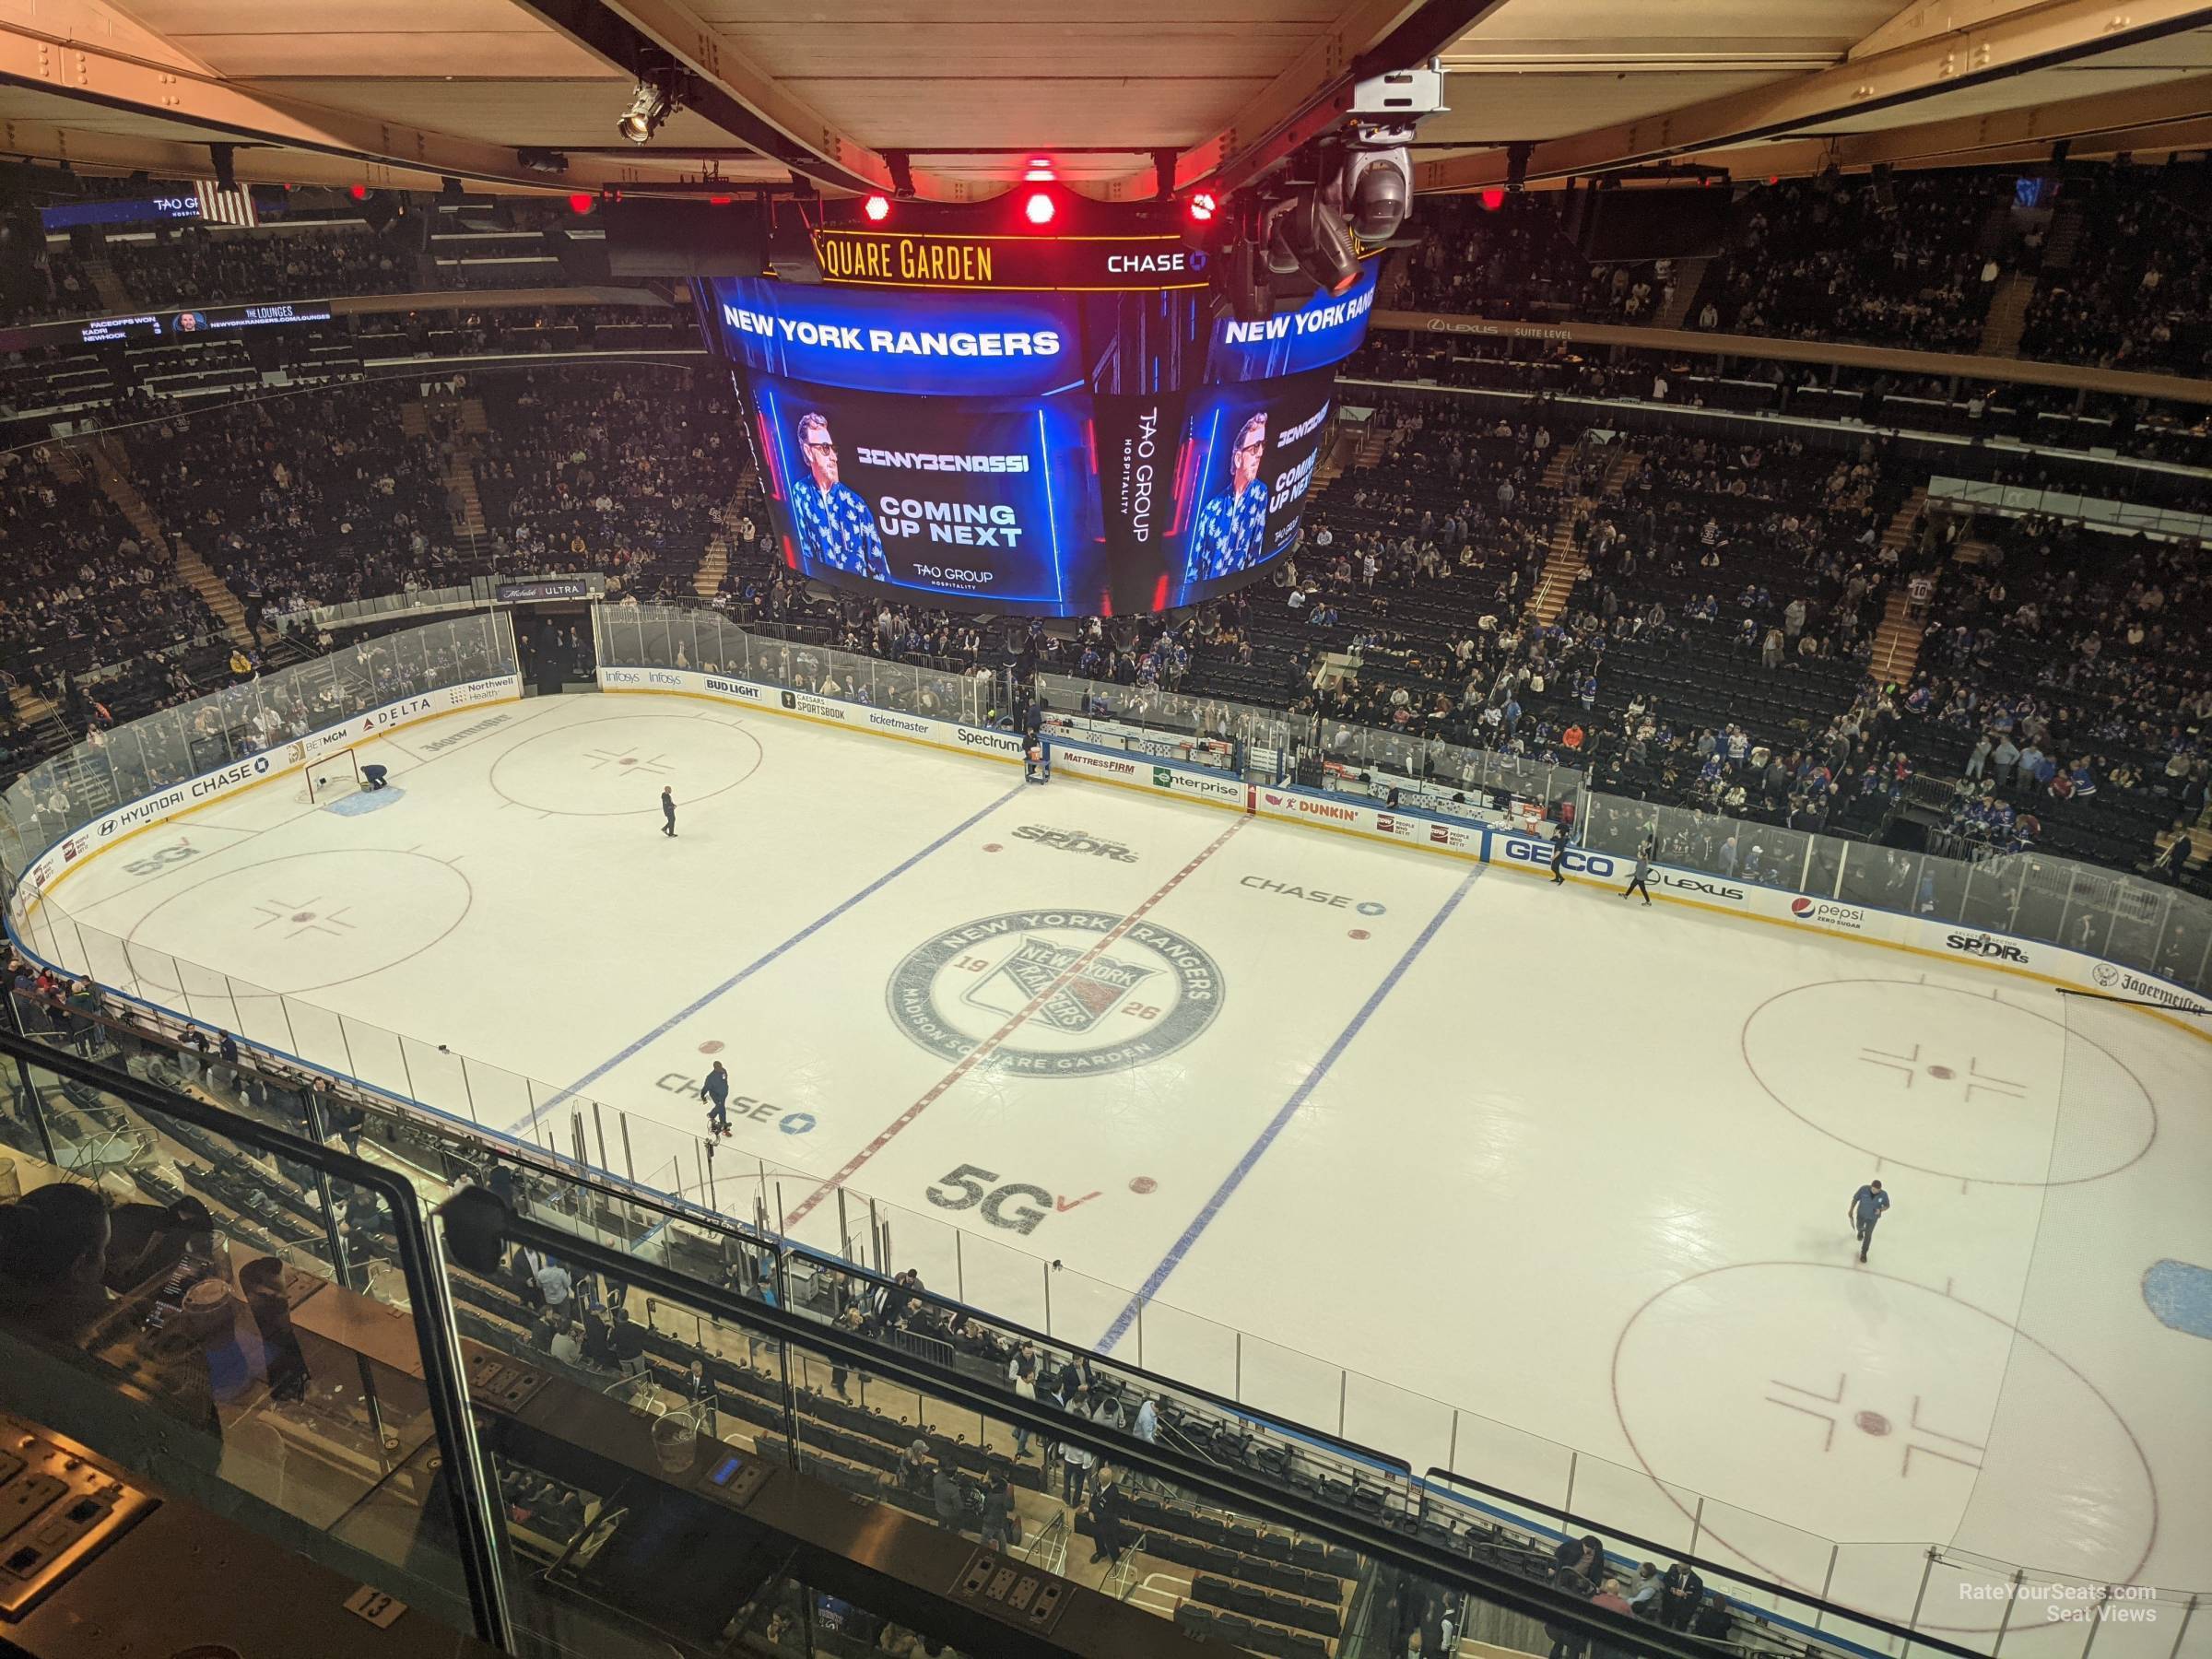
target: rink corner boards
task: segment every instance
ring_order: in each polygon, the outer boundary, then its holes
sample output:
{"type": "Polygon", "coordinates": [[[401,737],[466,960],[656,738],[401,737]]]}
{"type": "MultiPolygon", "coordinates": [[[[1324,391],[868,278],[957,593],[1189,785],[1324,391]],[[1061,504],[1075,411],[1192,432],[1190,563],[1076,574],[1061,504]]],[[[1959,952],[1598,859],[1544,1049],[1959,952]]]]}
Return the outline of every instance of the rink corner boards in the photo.
{"type": "Polygon", "coordinates": [[[33,860],[7,900],[6,914],[10,937],[22,946],[15,931],[59,885],[95,860],[139,835],[295,774],[318,759],[446,714],[520,700],[523,692],[520,677],[510,673],[401,698],[329,726],[133,800],[68,833],[33,860]]]}

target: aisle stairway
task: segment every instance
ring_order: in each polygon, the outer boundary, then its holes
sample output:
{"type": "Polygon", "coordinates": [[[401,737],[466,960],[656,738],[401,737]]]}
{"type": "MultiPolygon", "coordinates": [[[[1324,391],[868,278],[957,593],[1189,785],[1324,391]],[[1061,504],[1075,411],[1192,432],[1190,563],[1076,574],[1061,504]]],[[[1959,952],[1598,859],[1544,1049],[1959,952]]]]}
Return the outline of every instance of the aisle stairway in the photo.
{"type": "Polygon", "coordinates": [[[181,538],[171,539],[124,470],[124,459],[119,442],[112,437],[100,437],[88,443],[77,453],[88,462],[103,492],[128,522],[143,546],[171,559],[177,576],[194,590],[234,643],[250,646],[256,642],[246,625],[242,605],[216,571],[181,538]]]}
{"type": "Polygon", "coordinates": [[[103,253],[81,258],[78,263],[106,309],[112,312],[124,312],[135,310],[137,303],[103,253]]]}
{"type": "Polygon", "coordinates": [[[1675,287],[1672,298],[1652,319],[1652,326],[1672,330],[1684,327],[1697,302],[1712,261],[1705,256],[1675,260],[1672,275],[1675,287]]]}
{"type": "Polygon", "coordinates": [[[456,398],[443,394],[413,399],[402,405],[400,412],[402,433],[413,438],[434,438],[451,429],[458,438],[448,458],[443,476],[453,507],[455,532],[474,541],[488,532],[473,463],[477,439],[489,429],[481,397],[471,395],[456,398]]]}
{"type": "MultiPolygon", "coordinates": [[[[1887,595],[1884,617],[1876,632],[1870,670],[1880,683],[1909,684],[1917,665],[1924,623],[1911,617],[1911,599],[1900,584],[1887,595]]],[[[1903,555],[1913,540],[1917,520],[1925,504],[1927,492],[1924,486],[1914,488],[1882,533],[1881,546],[1903,555]]]]}
{"type": "Polygon", "coordinates": [[[2029,308],[2036,288],[2036,278],[2033,274],[2015,273],[2006,276],[1996,284],[1977,350],[1983,356],[2010,358],[2017,356],[2029,308]]]}
{"type": "MultiPolygon", "coordinates": [[[[1641,457],[1623,445],[1615,446],[1594,497],[1573,496],[1563,500],[1553,528],[1546,567],[1536,587],[1534,607],[1543,624],[1551,625],[1563,614],[1575,585],[1585,569],[1586,560],[1574,544],[1572,532],[1576,517],[1588,504],[1615,497],[1641,457]]],[[[1575,452],[1570,446],[1555,453],[1542,477],[1545,488],[1557,490],[1565,488],[1567,468],[1575,452]]]]}

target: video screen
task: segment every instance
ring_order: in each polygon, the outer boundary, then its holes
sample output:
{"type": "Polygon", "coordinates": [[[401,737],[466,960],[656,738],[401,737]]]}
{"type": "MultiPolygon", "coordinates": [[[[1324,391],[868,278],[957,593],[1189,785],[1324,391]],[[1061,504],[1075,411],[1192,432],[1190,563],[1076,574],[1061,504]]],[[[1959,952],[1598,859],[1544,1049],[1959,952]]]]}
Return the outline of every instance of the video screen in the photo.
{"type": "Polygon", "coordinates": [[[1147,612],[1188,605],[1252,582],[1293,545],[1331,410],[1335,364],[1359,346],[1373,294],[1371,267],[1355,292],[1249,325],[1213,318],[1202,294],[882,294],[745,280],[701,285],[713,335],[731,361],[785,564],[813,578],[847,588],[900,590],[916,601],[954,608],[1063,616],[1147,612]]]}

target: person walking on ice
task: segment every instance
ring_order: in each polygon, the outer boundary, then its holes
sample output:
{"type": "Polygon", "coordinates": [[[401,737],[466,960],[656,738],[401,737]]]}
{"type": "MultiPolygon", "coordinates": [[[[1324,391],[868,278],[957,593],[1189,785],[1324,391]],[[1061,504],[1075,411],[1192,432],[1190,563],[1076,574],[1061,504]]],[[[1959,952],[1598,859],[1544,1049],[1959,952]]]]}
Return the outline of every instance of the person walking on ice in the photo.
{"type": "Polygon", "coordinates": [[[709,1124],[711,1133],[717,1137],[726,1137],[731,1134],[727,1115],[727,1103],[729,1081],[724,1064],[716,1060],[704,1081],[700,1099],[710,1102],[709,1124]]]}
{"type": "Polygon", "coordinates": [[[673,799],[672,786],[665,786],[661,794],[660,803],[665,818],[664,834],[671,838],[677,837],[676,824],[677,820],[676,805],[673,799]]]}
{"type": "Polygon", "coordinates": [[[1647,883],[1651,866],[1652,841],[1648,839],[1639,846],[1635,855],[1635,865],[1631,878],[1620,896],[1623,900],[1641,891],[1646,908],[1653,904],[1647,883]]]}
{"type": "Polygon", "coordinates": [[[1858,1261],[1865,1263],[1875,1226],[1890,1206],[1890,1198],[1877,1178],[1860,1187],[1853,1195],[1847,1211],[1860,1246],[1858,1261]]]}

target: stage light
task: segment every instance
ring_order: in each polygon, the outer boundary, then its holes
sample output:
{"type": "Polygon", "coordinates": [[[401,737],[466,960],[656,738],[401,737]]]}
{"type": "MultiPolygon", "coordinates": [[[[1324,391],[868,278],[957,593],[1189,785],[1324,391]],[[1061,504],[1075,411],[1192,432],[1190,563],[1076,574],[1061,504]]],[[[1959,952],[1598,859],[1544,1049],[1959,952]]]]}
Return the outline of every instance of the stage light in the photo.
{"type": "Polygon", "coordinates": [[[359,202],[366,201],[370,194],[369,188],[364,184],[356,183],[348,187],[348,194],[352,200],[359,202]]]}
{"type": "Polygon", "coordinates": [[[677,106],[668,92],[649,81],[641,80],[635,88],[628,109],[618,122],[618,130],[621,136],[633,144],[643,145],[649,141],[677,106]]]}
{"type": "Polygon", "coordinates": [[[1035,192],[1029,195],[1024,205],[1024,215],[1030,225],[1042,226],[1049,224],[1054,218],[1056,206],[1052,197],[1044,192],[1035,192]]]}
{"type": "Polygon", "coordinates": [[[1359,239],[1370,245],[1379,244],[1396,235],[1410,212],[1414,194],[1407,149],[1402,146],[1355,150],[1347,161],[1343,197],[1347,204],[1350,221],[1359,239]]]}
{"type": "Polygon", "coordinates": [[[889,198],[880,194],[873,194],[866,197],[863,204],[863,214],[872,222],[880,223],[888,218],[891,210],[889,198]]]}
{"type": "Polygon", "coordinates": [[[1218,201],[1212,193],[1201,191],[1191,196],[1188,202],[1188,212],[1194,220],[1204,223],[1213,220],[1218,210],[1218,201]]]}
{"type": "Polygon", "coordinates": [[[1493,187],[1484,189],[1479,193],[1478,200],[1483,211],[1495,212],[1500,210],[1505,204],[1507,194],[1504,189],[1493,187]]]}
{"type": "Polygon", "coordinates": [[[587,193],[579,192],[570,194],[568,198],[568,205],[571,213],[580,216],[585,216],[593,212],[597,202],[594,196],[587,193]]]}
{"type": "Polygon", "coordinates": [[[1317,185],[1302,188],[1278,223],[1277,230],[1299,272],[1332,297],[1344,294],[1359,280],[1360,267],[1351,231],[1337,208],[1333,190],[1317,185]]]}

